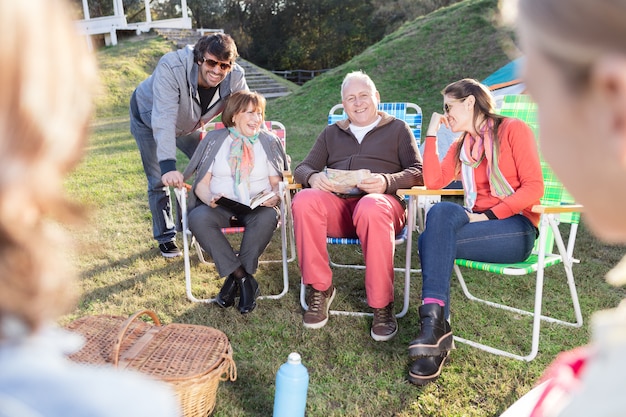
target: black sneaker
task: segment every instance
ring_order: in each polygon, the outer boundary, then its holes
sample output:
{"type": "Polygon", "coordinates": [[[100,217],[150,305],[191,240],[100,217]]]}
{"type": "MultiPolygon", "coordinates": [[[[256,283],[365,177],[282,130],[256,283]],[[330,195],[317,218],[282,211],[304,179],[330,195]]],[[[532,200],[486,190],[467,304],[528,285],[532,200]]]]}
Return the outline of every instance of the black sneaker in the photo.
{"type": "Polygon", "coordinates": [[[163,257],[168,258],[172,258],[182,256],[182,253],[174,241],[169,241],[171,242],[167,242],[159,244],[159,248],[163,257]]]}

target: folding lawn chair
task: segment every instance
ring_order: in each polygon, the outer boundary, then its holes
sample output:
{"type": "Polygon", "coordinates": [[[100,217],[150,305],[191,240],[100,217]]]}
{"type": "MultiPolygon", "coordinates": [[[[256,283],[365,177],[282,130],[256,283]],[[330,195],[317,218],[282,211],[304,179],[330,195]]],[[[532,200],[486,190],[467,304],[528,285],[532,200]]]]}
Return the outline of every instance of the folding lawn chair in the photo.
{"type": "MultiPolygon", "coordinates": [[[[419,143],[421,136],[422,112],[420,107],[413,103],[379,103],[378,109],[406,122],[410,127],[417,142],[419,143]]],[[[411,269],[411,254],[407,247],[405,255],[405,268],[393,268],[397,272],[404,272],[405,276],[404,283],[404,288],[403,307],[401,311],[395,314],[397,318],[403,317],[408,312],[410,291],[410,273],[419,273],[420,269],[411,269]]],[[[330,109],[328,117],[328,125],[347,118],[342,104],[337,104],[330,109]]],[[[327,237],[327,245],[361,245],[359,238],[334,237],[327,237]]],[[[372,316],[372,313],[366,312],[335,310],[330,310],[331,314],[358,316],[372,316]]],[[[329,258],[329,262],[332,267],[341,268],[365,269],[365,265],[357,265],[337,263],[329,258]]],[[[396,236],[395,245],[397,246],[406,242],[409,229],[405,226],[401,232],[396,236]]],[[[302,306],[305,310],[309,307],[306,302],[306,287],[301,283],[300,300],[302,306]]]]}
{"type": "MultiPolygon", "coordinates": [[[[456,336],[455,340],[491,353],[529,362],[535,358],[538,352],[541,320],[581,328],[583,321],[573,274],[572,265],[578,262],[573,256],[574,244],[582,206],[576,204],[571,196],[563,187],[545,161],[541,160],[545,189],[540,205],[533,206],[533,211],[541,214],[539,234],[532,253],[528,259],[522,262],[513,264],[501,264],[481,262],[459,259],[455,260],[454,270],[464,293],[471,300],[481,302],[490,306],[519,314],[533,316],[530,352],[526,355],[521,355],[456,336]],[[499,303],[478,298],[470,293],[461,271],[461,267],[491,272],[495,274],[516,276],[536,273],[535,286],[534,309],[530,311],[499,303]],[[558,264],[563,265],[574,311],[575,323],[541,315],[544,284],[544,269],[558,264]],[[567,247],[564,243],[559,227],[559,223],[570,224],[567,247]]],[[[462,195],[462,190],[428,190],[423,187],[415,187],[411,189],[398,191],[409,196],[409,218],[411,222],[409,229],[408,247],[411,243],[412,232],[416,227],[416,221],[420,222],[423,228],[423,219],[417,215],[434,204],[428,198],[439,193],[446,195],[462,195]],[[426,204],[417,202],[421,199],[426,199],[426,204]]],[[[505,116],[518,118],[526,122],[538,136],[538,125],[536,115],[536,106],[527,95],[512,95],[504,97],[500,113],[505,116]]]]}
{"type": "MultiPolygon", "coordinates": [[[[280,184],[280,219],[278,227],[281,237],[281,259],[260,259],[258,264],[275,263],[282,263],[283,287],[281,293],[260,296],[256,299],[279,299],[288,292],[288,263],[294,261],[296,256],[291,214],[291,196],[287,190],[285,178],[280,184]]],[[[206,259],[204,251],[191,232],[188,227],[187,198],[187,187],[175,191],[181,214],[181,221],[183,241],[183,249],[186,289],[187,298],[193,302],[212,303],[216,298],[198,298],[193,294],[192,285],[190,254],[190,247],[194,246],[200,263],[212,265],[212,261],[206,259]]],[[[286,129],[282,123],[275,121],[266,121],[266,128],[271,131],[279,137],[284,148],[286,143],[286,129]]],[[[240,234],[245,231],[245,227],[240,226],[222,227],[222,233],[229,235],[240,234]]],[[[224,124],[220,122],[205,124],[204,131],[209,131],[224,128],[224,124]]]]}

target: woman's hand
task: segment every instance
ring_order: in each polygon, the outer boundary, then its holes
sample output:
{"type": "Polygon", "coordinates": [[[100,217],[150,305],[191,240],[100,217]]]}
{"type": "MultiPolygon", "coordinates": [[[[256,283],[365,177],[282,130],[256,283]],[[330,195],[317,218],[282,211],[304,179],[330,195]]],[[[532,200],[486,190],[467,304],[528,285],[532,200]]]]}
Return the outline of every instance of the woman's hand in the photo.
{"type": "Polygon", "coordinates": [[[210,207],[215,208],[218,206],[216,203],[217,200],[223,196],[223,194],[218,194],[220,195],[210,195],[210,198],[208,204],[210,207]]]}
{"type": "Polygon", "coordinates": [[[489,219],[486,214],[482,213],[475,213],[467,212],[470,223],[472,222],[476,222],[489,220],[489,219]]]}
{"type": "Polygon", "coordinates": [[[261,202],[260,206],[273,207],[277,206],[280,204],[280,200],[279,191],[278,189],[274,190],[273,191],[275,195],[270,198],[262,203],[261,202]]]}
{"type": "Polygon", "coordinates": [[[436,136],[438,131],[442,124],[449,128],[448,120],[445,115],[433,111],[428,127],[426,136],[436,136]]]}

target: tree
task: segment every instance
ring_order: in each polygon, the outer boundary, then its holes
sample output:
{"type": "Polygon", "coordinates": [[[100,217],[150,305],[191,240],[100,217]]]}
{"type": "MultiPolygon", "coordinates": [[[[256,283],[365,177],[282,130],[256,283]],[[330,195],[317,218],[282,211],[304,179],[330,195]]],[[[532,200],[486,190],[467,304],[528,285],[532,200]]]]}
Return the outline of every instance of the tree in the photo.
{"type": "MultiPolygon", "coordinates": [[[[273,70],[296,69],[316,70],[335,67],[345,62],[396,29],[403,23],[442,7],[461,0],[186,0],[193,20],[197,28],[222,28],[235,39],[241,56],[262,67],[273,70]]],[[[158,3],[152,11],[169,18],[176,10],[168,4],[179,4],[179,0],[152,0],[152,4],[158,3]]],[[[125,5],[143,8],[143,0],[124,0],[125,5]]],[[[111,2],[111,0],[89,0],[96,2],[111,2]]]]}

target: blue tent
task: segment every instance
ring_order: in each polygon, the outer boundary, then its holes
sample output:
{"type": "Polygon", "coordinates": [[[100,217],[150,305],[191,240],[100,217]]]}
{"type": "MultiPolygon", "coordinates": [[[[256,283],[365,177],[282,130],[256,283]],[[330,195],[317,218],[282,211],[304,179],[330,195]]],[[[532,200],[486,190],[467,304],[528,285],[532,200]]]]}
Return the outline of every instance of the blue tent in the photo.
{"type": "Polygon", "coordinates": [[[523,61],[523,56],[508,63],[494,72],[482,81],[482,83],[490,87],[494,95],[497,97],[509,94],[520,94],[525,93],[525,86],[520,77],[520,68],[523,61]]]}

